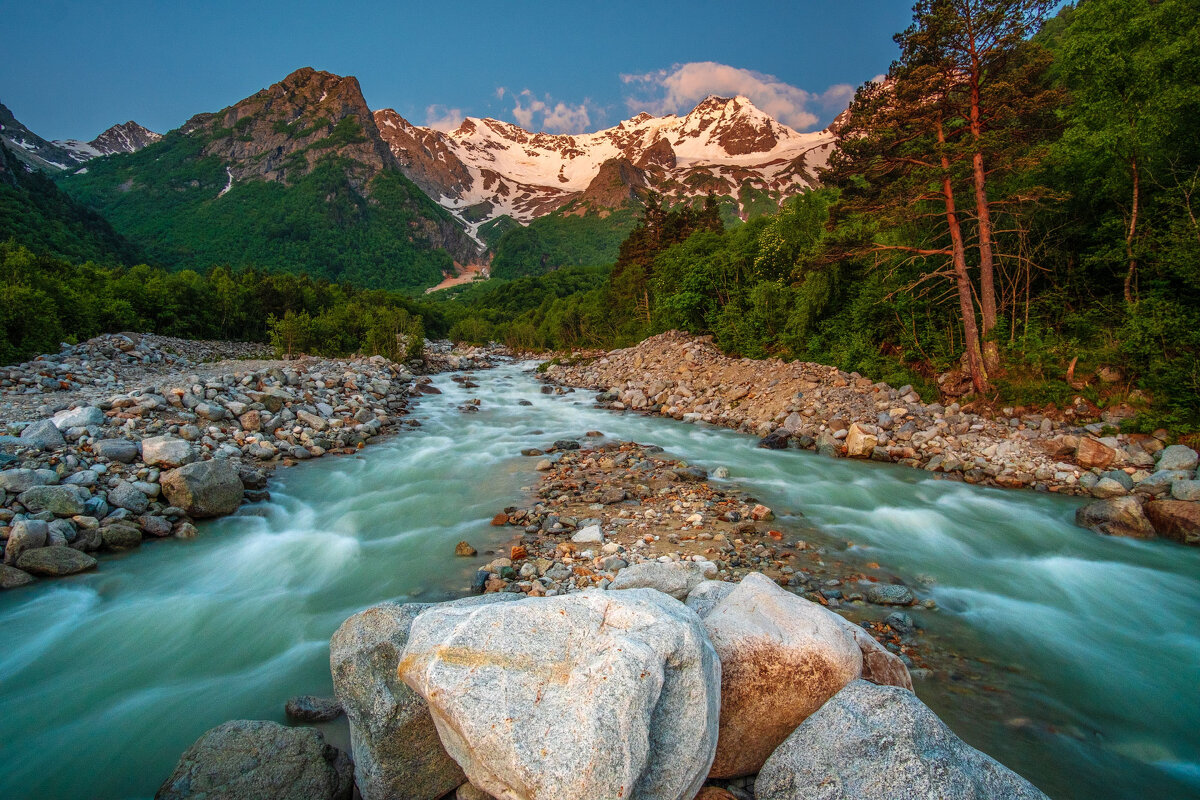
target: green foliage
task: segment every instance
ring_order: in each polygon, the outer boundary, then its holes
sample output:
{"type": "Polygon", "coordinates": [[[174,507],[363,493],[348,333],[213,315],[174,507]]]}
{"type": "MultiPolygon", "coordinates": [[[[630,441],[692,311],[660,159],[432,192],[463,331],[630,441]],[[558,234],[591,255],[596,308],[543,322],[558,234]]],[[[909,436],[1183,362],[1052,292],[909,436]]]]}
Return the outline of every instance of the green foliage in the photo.
{"type": "Polygon", "coordinates": [[[637,222],[634,210],[626,208],[598,213],[571,204],[521,227],[509,218],[509,223],[493,223],[506,229],[495,241],[491,275],[505,279],[541,274],[565,266],[588,266],[612,263],[622,242],[637,222]]]}
{"type": "Polygon", "coordinates": [[[283,352],[343,355],[352,353],[381,354],[393,359],[407,358],[419,351],[424,334],[444,336],[449,328],[442,310],[417,303],[402,294],[333,284],[303,276],[212,268],[205,275],[189,270],[173,272],[144,265],[129,267],[74,264],[11,243],[0,243],[0,363],[13,363],[44,352],[57,352],[60,341],[83,340],[105,332],[139,330],[187,338],[270,341],[283,352]]]}

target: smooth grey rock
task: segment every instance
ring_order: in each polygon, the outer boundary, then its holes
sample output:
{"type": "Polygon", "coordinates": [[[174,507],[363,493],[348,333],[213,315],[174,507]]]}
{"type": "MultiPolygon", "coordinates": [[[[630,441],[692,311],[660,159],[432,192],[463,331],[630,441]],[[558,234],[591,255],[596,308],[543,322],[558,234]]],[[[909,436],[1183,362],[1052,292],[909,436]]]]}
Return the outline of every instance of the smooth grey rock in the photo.
{"type": "Polygon", "coordinates": [[[86,500],[91,494],[83,487],[67,485],[55,485],[53,486],[35,486],[18,495],[18,501],[32,513],[48,511],[58,517],[69,517],[84,514],[86,500]]]}
{"type": "Polygon", "coordinates": [[[196,458],[195,448],[187,441],[171,436],[158,436],[143,439],[141,443],[142,460],[147,464],[152,466],[175,467],[193,462],[196,458]]]}
{"type": "Polygon", "coordinates": [[[20,441],[23,445],[47,450],[64,446],[66,442],[62,434],[51,420],[42,420],[26,427],[20,434],[20,441]]]}
{"type": "Polygon", "coordinates": [[[476,787],[496,797],[520,800],[593,800],[600,797],[640,800],[692,800],[702,784],[715,752],[721,666],[698,617],[683,605],[658,591],[633,589],[619,592],[588,591],[476,608],[441,607],[424,612],[414,620],[398,673],[428,701],[442,742],[476,787]]]}
{"type": "Polygon", "coordinates": [[[0,564],[0,589],[11,589],[16,588],[33,583],[36,579],[31,575],[17,568],[4,564],[0,564]]]}
{"type": "Polygon", "coordinates": [[[750,572],[702,621],[722,663],[720,737],[710,776],[715,779],[755,774],[774,750],[801,722],[862,672],[861,649],[837,614],[783,589],[766,576],[750,572]]]}
{"type": "Polygon", "coordinates": [[[313,728],[289,728],[270,721],[235,720],[225,723],[204,733],[182,756],[174,771],[157,791],[156,800],[250,800],[256,798],[275,800],[349,800],[353,790],[352,767],[347,757],[336,748],[326,743],[322,734],[313,728]]]}
{"type": "Polygon", "coordinates": [[[1075,520],[1076,524],[1107,535],[1140,538],[1150,538],[1154,536],[1154,530],[1137,499],[1129,495],[1105,500],[1099,500],[1076,509],[1075,520]]]}
{"type": "Polygon", "coordinates": [[[91,446],[93,453],[100,457],[123,463],[130,463],[138,457],[138,443],[123,439],[105,439],[94,442],[91,446]]]}
{"type": "Polygon", "coordinates": [[[15,494],[19,494],[35,486],[47,485],[51,483],[51,477],[54,473],[48,470],[38,470],[22,468],[17,468],[0,472],[0,489],[15,494]]]}
{"type": "Polygon", "coordinates": [[[28,550],[44,547],[48,539],[48,526],[46,522],[35,520],[19,520],[12,525],[4,553],[4,564],[14,566],[21,554],[28,550]]]}
{"type": "Polygon", "coordinates": [[[115,486],[109,489],[107,493],[107,499],[109,504],[117,508],[122,508],[137,514],[145,513],[150,502],[148,497],[128,482],[122,481],[115,486]]]}
{"type": "Polygon", "coordinates": [[[596,544],[603,543],[604,539],[603,534],[599,525],[589,525],[579,530],[571,537],[571,541],[577,543],[594,543],[596,544]]]}
{"type": "Polygon", "coordinates": [[[90,469],[84,469],[69,475],[62,480],[62,484],[81,486],[90,488],[96,486],[99,479],[98,473],[90,469]]]}
{"type": "Polygon", "coordinates": [[[189,515],[195,518],[213,517],[231,513],[236,510],[242,501],[243,487],[238,471],[228,460],[214,459],[186,465],[162,474],[159,480],[162,490],[171,505],[181,508],[189,515]]]}
{"type": "Polygon", "coordinates": [[[115,550],[123,550],[141,546],[142,540],[142,535],[139,529],[123,524],[106,525],[100,529],[101,540],[104,547],[115,550]]]}
{"type": "Polygon", "coordinates": [[[1200,456],[1192,449],[1184,445],[1172,445],[1163,449],[1157,464],[1157,470],[1179,470],[1188,471],[1195,470],[1200,462],[1200,456]]]}
{"type": "Polygon", "coordinates": [[[98,563],[95,558],[70,547],[43,547],[23,552],[17,560],[16,567],[35,576],[62,576],[74,574],[95,568],[98,563]]]}
{"type": "Polygon", "coordinates": [[[1129,491],[1120,482],[1108,477],[1102,477],[1091,490],[1091,495],[1099,499],[1107,499],[1126,495],[1129,491]]]}
{"type": "Polygon", "coordinates": [[[53,416],[51,421],[61,432],[78,427],[85,428],[104,424],[106,418],[102,410],[96,407],[87,406],[59,412],[53,416]]]}
{"type": "MultiPolygon", "coordinates": [[[[330,662],[335,691],[349,721],[356,782],[364,800],[382,800],[398,797],[426,800],[438,799],[466,780],[460,767],[443,749],[426,702],[399,678],[396,671],[414,618],[436,604],[410,604],[380,603],[347,619],[333,635],[330,645],[330,662]]],[[[517,600],[517,595],[501,593],[454,601],[453,606],[475,606],[517,600]]]]}
{"type": "Polygon", "coordinates": [[[717,566],[711,562],[677,562],[665,563],[654,561],[632,565],[619,572],[608,588],[612,590],[621,590],[645,588],[655,589],[682,601],[702,582],[715,576],[717,572],[717,566]]]}
{"type": "Polygon", "coordinates": [[[1200,501],[1200,480],[1182,480],[1171,483],[1171,495],[1172,499],[1180,501],[1200,501]]]}
{"type": "Polygon", "coordinates": [[[880,686],[859,680],[848,685],[795,730],[767,761],[755,782],[756,800],[832,800],[840,798],[859,800],[894,800],[898,798],[938,798],[942,800],[1048,800],[1032,784],[983,753],[967,745],[910,692],[897,687],[880,686]]]}

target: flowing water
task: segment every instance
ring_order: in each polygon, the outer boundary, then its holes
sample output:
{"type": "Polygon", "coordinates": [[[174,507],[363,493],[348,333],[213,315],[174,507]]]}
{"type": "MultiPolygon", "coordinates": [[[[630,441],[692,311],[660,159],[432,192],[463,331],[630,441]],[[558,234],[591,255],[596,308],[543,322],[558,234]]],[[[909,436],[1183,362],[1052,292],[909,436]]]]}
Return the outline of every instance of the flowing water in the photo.
{"type": "MultiPolygon", "coordinates": [[[[1071,524],[1076,500],[977,488],[892,466],[824,459],[808,452],[758,450],[753,439],[729,431],[594,409],[588,393],[543,396],[525,367],[513,366],[476,374],[481,389],[465,390],[441,375],[435,382],[446,394],[423,398],[415,414],[424,425],[351,457],[325,458],[278,472],[270,500],[203,526],[196,540],[153,542],[122,558],[104,558],[100,571],[0,594],[0,798],[149,798],[186,747],[205,730],[230,718],[283,719],[282,704],[295,693],[331,694],[327,640],[343,619],[371,604],[390,599],[437,599],[465,593],[474,569],[512,534],[487,522],[537,479],[532,460],[518,450],[597,428],[612,437],[656,444],[696,465],[729,467],[732,481],[782,513],[781,524],[807,524],[805,539],[843,549],[840,558],[878,562],[939,603],[940,612],[913,611],[929,641],[969,656],[917,682],[917,691],[962,737],[1026,775],[1054,798],[1182,798],[1200,795],[1200,548],[1105,538],[1071,524]],[[481,552],[476,560],[451,555],[458,540],[470,540],[481,552]],[[455,409],[468,395],[482,397],[483,411],[465,416],[455,409]]],[[[344,743],[344,724],[326,728],[333,742],[344,743]]]]}

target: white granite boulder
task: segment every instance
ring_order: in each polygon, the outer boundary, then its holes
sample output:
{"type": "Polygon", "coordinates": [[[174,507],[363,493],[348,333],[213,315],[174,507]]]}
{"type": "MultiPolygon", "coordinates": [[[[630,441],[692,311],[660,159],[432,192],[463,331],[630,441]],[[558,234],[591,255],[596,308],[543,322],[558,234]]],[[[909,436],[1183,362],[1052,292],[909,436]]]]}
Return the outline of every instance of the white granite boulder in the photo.
{"type": "Polygon", "coordinates": [[[443,606],[422,613],[413,623],[399,670],[400,677],[427,700],[442,742],[475,787],[503,800],[594,800],[601,797],[628,800],[691,800],[701,787],[715,751],[719,710],[720,664],[698,617],[689,608],[657,591],[631,590],[620,592],[593,591],[471,608],[443,606]]]}

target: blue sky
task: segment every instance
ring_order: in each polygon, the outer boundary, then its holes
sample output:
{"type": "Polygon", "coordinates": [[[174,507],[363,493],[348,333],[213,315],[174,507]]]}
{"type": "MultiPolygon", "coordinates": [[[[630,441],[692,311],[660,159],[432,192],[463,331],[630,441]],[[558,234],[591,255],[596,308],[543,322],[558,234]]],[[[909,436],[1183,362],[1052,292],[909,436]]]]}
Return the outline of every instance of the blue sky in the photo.
{"type": "Polygon", "coordinates": [[[132,119],[161,132],[178,126],[194,113],[221,109],[305,66],[358,76],[371,109],[390,107],[417,124],[453,125],[462,115],[495,117],[554,132],[577,132],[607,127],[642,110],[660,113],[688,110],[708,93],[746,94],[765,110],[798,129],[819,129],[844,106],[853,87],[885,71],[896,51],[890,36],[909,24],[911,3],[904,0],[667,2],[611,0],[587,2],[351,2],[340,3],[113,0],[87,3],[58,0],[4,0],[4,55],[0,59],[0,99],[25,125],[46,138],[91,138],[113,123],[132,119]]]}

